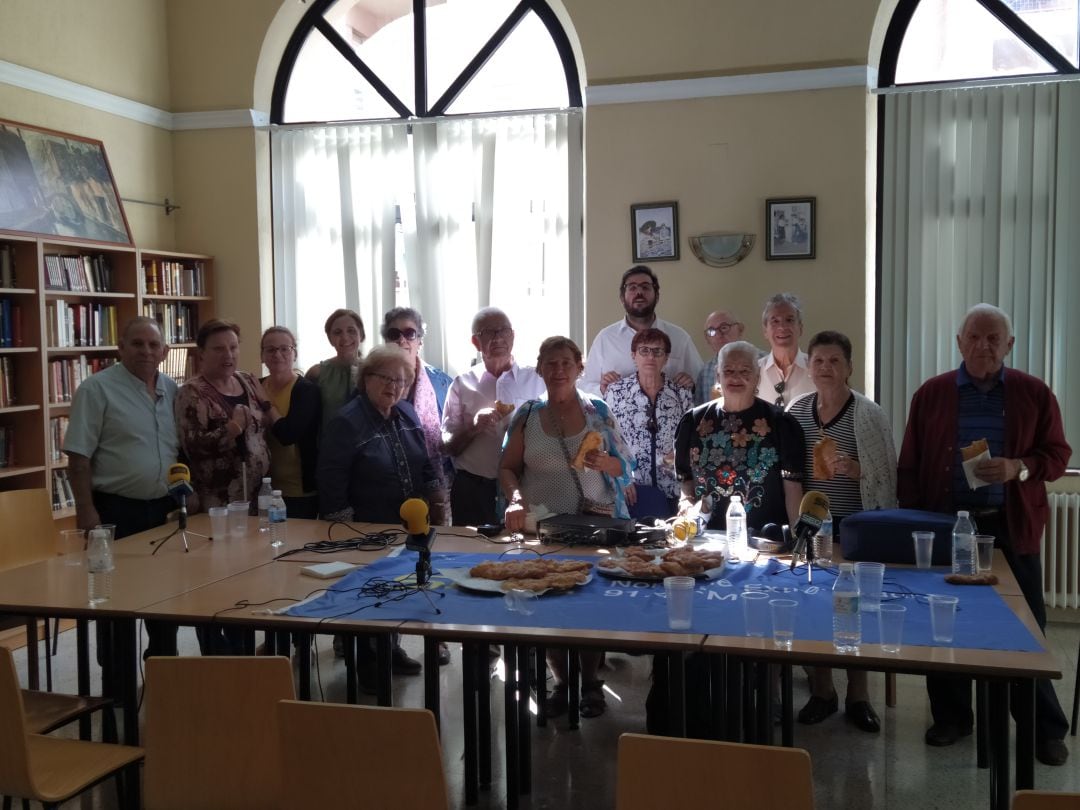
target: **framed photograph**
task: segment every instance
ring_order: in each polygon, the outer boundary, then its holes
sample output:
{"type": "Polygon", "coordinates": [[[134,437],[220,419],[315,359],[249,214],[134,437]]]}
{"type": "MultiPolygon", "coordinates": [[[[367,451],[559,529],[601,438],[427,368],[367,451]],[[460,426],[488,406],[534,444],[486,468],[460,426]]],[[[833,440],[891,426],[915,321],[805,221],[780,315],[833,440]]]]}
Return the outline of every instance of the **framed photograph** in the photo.
{"type": "Polygon", "coordinates": [[[647,203],[631,205],[632,260],[635,262],[679,260],[678,205],[676,201],[667,202],[647,203]]]}
{"type": "Polygon", "coordinates": [[[816,254],[815,207],[817,198],[811,197],[801,198],[775,198],[766,200],[766,231],[765,260],[814,259],[816,254]]]}
{"type": "Polygon", "coordinates": [[[130,230],[102,142],[0,119],[0,230],[91,242],[127,245],[132,244],[130,230]]]}

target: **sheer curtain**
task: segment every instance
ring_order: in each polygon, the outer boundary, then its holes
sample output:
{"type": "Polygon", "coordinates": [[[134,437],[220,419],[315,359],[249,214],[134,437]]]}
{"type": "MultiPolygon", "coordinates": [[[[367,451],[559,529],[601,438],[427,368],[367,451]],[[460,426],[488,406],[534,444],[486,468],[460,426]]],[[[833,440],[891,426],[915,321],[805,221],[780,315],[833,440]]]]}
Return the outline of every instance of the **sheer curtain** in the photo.
{"type": "Polygon", "coordinates": [[[1080,450],[1080,370],[1066,364],[1065,347],[1080,340],[1080,321],[1072,315],[1080,310],[1080,238],[1076,224],[1080,209],[1080,83],[1064,82],[969,89],[898,93],[885,96],[883,176],[880,348],[880,401],[892,419],[898,441],[902,434],[911,395],[926,378],[959,365],[955,336],[962,316],[973,303],[990,302],[1011,313],[1017,343],[1005,363],[1044,379],[1058,396],[1071,446],[1080,450]]]}
{"type": "Polygon", "coordinates": [[[581,218],[580,114],[574,111],[394,124],[283,129],[272,132],[276,311],[279,321],[298,329],[303,365],[329,354],[321,336],[325,315],[340,305],[358,310],[368,326],[368,346],[375,344],[383,311],[404,303],[420,309],[428,325],[423,358],[455,375],[468,368],[477,355],[469,342],[471,319],[478,308],[494,304],[507,311],[517,331],[516,354],[522,362],[533,363],[540,339],[558,332],[580,338],[584,327],[579,303],[583,289],[581,218]]]}

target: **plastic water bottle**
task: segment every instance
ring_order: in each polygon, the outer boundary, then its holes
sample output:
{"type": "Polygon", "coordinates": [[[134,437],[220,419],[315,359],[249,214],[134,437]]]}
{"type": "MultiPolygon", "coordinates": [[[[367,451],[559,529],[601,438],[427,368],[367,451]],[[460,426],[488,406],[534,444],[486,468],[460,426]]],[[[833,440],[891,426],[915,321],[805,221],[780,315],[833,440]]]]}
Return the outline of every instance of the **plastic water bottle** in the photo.
{"type": "Polygon", "coordinates": [[[831,564],[833,552],[833,523],[830,511],[826,517],[817,533],[813,539],[813,548],[815,561],[820,565],[831,564]]]}
{"type": "Polygon", "coordinates": [[[287,539],[287,509],[280,490],[273,490],[268,510],[269,529],[272,547],[281,547],[287,539]]]}
{"type": "Polygon", "coordinates": [[[841,562],[839,575],[833,586],[833,635],[834,645],[838,653],[857,653],[861,642],[860,592],[857,579],[854,573],[854,564],[841,562]]]}
{"type": "Polygon", "coordinates": [[[976,574],[975,545],[975,528],[968,511],[960,510],[957,514],[957,520],[953,528],[952,541],[952,573],[957,574],[972,575],[976,574]]]}
{"type": "Polygon", "coordinates": [[[726,514],[727,557],[731,561],[738,561],[747,548],[747,541],[746,518],[741,496],[733,495],[730,499],[726,514]]]}
{"type": "Polygon", "coordinates": [[[89,601],[91,605],[101,604],[111,598],[112,577],[114,568],[112,553],[109,543],[109,534],[107,530],[95,530],[90,531],[87,550],[88,590],[89,601]]]}
{"type": "Polygon", "coordinates": [[[268,531],[270,527],[268,513],[273,492],[270,477],[264,477],[258,494],[258,525],[260,533],[268,531]]]}

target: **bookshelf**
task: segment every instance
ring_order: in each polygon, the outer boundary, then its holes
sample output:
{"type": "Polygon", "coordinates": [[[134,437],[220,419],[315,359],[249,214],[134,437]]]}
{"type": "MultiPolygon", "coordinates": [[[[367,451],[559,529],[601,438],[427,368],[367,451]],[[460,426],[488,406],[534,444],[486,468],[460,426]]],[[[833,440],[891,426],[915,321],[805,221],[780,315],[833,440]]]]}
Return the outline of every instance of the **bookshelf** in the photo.
{"type": "Polygon", "coordinates": [[[74,392],[87,377],[117,361],[117,344],[123,324],[138,314],[156,318],[172,348],[161,369],[181,382],[194,372],[194,339],[200,324],[213,317],[213,258],[205,255],[119,246],[107,246],[0,232],[0,490],[45,487],[52,493],[56,520],[72,519],[75,513],[67,479],[67,457],[60,450],[74,392]]]}

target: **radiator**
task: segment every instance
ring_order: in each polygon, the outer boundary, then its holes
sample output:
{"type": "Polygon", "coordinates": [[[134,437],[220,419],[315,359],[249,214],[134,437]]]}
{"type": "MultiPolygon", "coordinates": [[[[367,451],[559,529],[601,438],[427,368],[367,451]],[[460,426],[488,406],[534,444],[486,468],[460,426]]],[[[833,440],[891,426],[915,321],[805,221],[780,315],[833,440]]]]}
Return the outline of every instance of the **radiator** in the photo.
{"type": "Polygon", "coordinates": [[[1050,512],[1043,538],[1042,555],[1044,594],[1047,607],[1080,609],[1080,494],[1066,494],[1054,493],[1049,495],[1050,512]]]}

